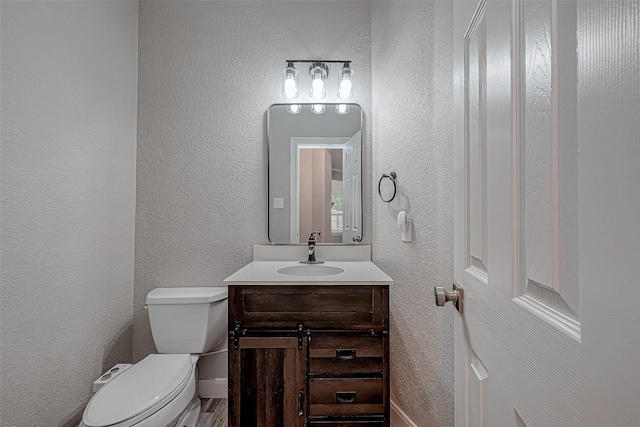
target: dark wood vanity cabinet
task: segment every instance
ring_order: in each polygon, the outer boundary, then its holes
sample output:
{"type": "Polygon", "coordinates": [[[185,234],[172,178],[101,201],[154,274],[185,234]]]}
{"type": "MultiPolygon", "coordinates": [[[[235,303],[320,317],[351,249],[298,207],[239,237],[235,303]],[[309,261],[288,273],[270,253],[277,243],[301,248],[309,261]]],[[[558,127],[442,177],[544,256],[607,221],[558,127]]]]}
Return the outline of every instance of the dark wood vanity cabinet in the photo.
{"type": "Polygon", "coordinates": [[[238,427],[260,426],[271,427],[342,427],[389,426],[389,347],[388,324],[388,285],[255,285],[251,286],[229,286],[229,426],[238,427]]]}

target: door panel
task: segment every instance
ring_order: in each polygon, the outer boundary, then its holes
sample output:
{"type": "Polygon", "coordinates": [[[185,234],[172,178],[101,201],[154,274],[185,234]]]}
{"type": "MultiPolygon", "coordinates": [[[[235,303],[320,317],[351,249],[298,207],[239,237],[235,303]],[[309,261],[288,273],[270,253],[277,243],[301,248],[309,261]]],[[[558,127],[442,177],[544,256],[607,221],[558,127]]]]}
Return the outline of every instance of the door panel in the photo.
{"type": "Polygon", "coordinates": [[[361,178],[362,171],[361,160],[362,134],[360,130],[348,141],[344,144],[343,151],[343,211],[344,217],[342,243],[353,243],[353,238],[362,238],[362,212],[361,187],[362,185],[361,178]]]}
{"type": "Polygon", "coordinates": [[[469,243],[468,266],[477,270],[480,275],[486,276],[488,263],[487,254],[487,150],[486,69],[486,22],[483,15],[478,22],[471,26],[466,37],[467,42],[466,57],[467,68],[465,79],[467,83],[468,117],[467,152],[469,160],[467,173],[468,211],[469,243]]]}
{"type": "Polygon", "coordinates": [[[239,348],[235,351],[230,346],[229,381],[230,393],[229,406],[229,425],[243,427],[278,427],[303,426],[305,417],[299,415],[299,407],[305,408],[305,403],[299,404],[297,395],[305,390],[306,359],[306,339],[302,349],[298,349],[298,339],[294,337],[242,337],[239,341],[239,348]]]}
{"type": "Polygon", "coordinates": [[[577,181],[577,136],[575,132],[575,90],[557,88],[559,84],[576,86],[575,63],[571,57],[558,61],[557,54],[565,38],[558,30],[567,20],[565,32],[575,28],[575,2],[559,5],[554,1],[511,1],[454,2],[455,180],[455,279],[465,290],[465,313],[456,317],[455,346],[456,426],[579,426],[582,422],[581,389],[581,352],[579,318],[576,205],[577,181]]]}
{"type": "Polygon", "coordinates": [[[585,375],[584,422],[587,427],[623,427],[640,425],[640,370],[637,363],[640,350],[640,219],[640,119],[640,52],[638,48],[640,37],[640,2],[621,0],[578,2],[578,69],[581,77],[578,84],[580,149],[579,188],[581,309],[580,314],[584,351],[583,363],[585,375]]]}
{"type": "Polygon", "coordinates": [[[468,377],[467,398],[469,403],[468,414],[469,424],[474,426],[485,427],[489,425],[486,419],[489,413],[487,397],[488,372],[486,368],[469,347],[468,368],[468,377]]]}
{"type": "Polygon", "coordinates": [[[514,60],[514,68],[521,96],[516,106],[523,119],[516,129],[520,142],[516,148],[516,163],[518,204],[517,227],[518,250],[524,261],[518,282],[518,302],[568,333],[580,338],[578,260],[578,158],[576,76],[576,8],[574,3],[545,0],[517,3],[515,25],[519,55],[514,60]]]}

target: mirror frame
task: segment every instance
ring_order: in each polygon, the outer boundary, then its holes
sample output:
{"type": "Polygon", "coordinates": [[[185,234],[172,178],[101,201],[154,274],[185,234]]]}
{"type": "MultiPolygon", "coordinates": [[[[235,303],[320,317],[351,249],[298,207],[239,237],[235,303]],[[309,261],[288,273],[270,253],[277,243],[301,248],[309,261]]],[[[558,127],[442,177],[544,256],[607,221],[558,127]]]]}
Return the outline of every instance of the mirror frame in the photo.
{"type": "MultiPolygon", "coordinates": [[[[276,103],[269,106],[266,116],[266,135],[267,167],[267,228],[268,240],[272,245],[295,246],[306,246],[308,243],[273,242],[271,235],[271,209],[270,209],[272,197],[270,184],[271,180],[271,131],[270,112],[273,107],[287,107],[292,104],[297,103],[276,103]]],[[[333,246],[346,246],[357,245],[363,240],[364,234],[364,203],[363,190],[364,185],[362,179],[360,179],[360,216],[361,228],[360,239],[358,242],[326,243],[317,243],[318,245],[333,246]]],[[[355,106],[360,109],[360,132],[363,132],[363,124],[364,112],[361,106],[356,103],[322,103],[327,108],[335,108],[335,106],[342,104],[346,104],[350,106],[355,106]]],[[[361,174],[361,178],[365,175],[362,167],[364,158],[363,152],[364,146],[364,137],[362,141],[360,153],[361,174]]],[[[300,107],[311,106],[319,103],[299,103],[300,107]]]]}

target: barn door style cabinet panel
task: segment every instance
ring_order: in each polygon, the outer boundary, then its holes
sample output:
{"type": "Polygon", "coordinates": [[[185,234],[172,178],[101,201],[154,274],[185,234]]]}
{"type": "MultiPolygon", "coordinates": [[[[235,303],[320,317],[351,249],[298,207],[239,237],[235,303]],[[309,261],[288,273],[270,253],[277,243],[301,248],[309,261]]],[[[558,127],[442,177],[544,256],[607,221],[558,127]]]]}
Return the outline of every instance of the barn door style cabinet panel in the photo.
{"type": "Polygon", "coordinates": [[[388,285],[367,284],[347,285],[314,285],[293,283],[284,285],[229,285],[229,426],[238,427],[258,426],[273,427],[339,427],[389,426],[389,384],[388,285]]]}

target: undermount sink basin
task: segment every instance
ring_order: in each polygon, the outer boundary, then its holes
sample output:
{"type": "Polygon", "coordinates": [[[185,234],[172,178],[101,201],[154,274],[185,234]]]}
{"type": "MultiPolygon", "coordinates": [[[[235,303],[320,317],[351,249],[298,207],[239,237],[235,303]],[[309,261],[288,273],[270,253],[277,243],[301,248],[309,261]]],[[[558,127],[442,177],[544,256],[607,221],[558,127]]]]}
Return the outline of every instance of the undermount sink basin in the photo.
{"type": "Polygon", "coordinates": [[[326,276],[338,274],[344,272],[344,269],[336,267],[329,266],[323,265],[312,264],[308,265],[302,265],[286,267],[278,269],[277,272],[284,275],[299,276],[326,276]]]}

